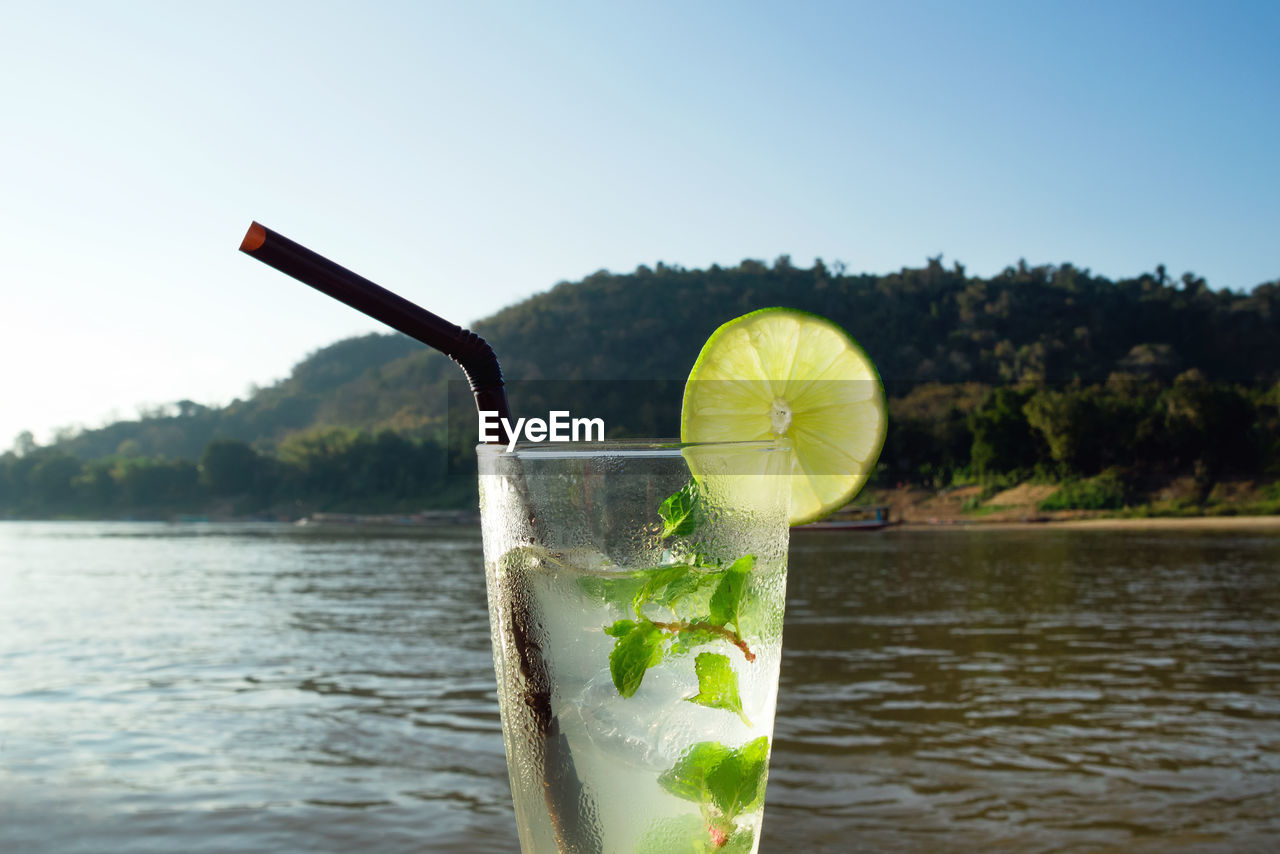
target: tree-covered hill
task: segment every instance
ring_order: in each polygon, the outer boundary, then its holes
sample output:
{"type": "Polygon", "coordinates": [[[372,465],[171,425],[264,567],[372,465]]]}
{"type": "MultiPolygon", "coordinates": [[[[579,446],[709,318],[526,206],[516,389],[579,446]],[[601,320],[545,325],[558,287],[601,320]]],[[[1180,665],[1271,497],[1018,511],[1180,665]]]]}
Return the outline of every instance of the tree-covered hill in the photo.
{"type": "Polygon", "coordinates": [[[579,283],[566,284],[498,313],[477,328],[498,346],[513,378],[683,378],[702,344],[720,322],[759,307],[784,304],[828,316],[845,326],[876,360],[885,379],[901,389],[922,382],[1098,382],[1116,370],[1167,375],[1196,367],[1212,380],[1252,383],[1275,381],[1280,372],[1280,282],[1261,285],[1248,295],[1212,290],[1191,274],[1174,283],[1162,271],[1115,283],[1071,266],[1011,267],[991,279],[968,277],[959,265],[948,268],[934,258],[925,267],[882,276],[834,274],[820,262],[811,269],[795,268],[784,256],[769,266],[750,260],[732,269],[684,270],[666,267],[620,275],[599,272],[579,283]]]}
{"type": "MultiPolygon", "coordinates": [[[[933,481],[1008,470],[1085,477],[1126,461],[1122,453],[1151,455],[1154,468],[1200,464],[1208,478],[1228,467],[1280,465],[1280,440],[1270,434],[1280,389],[1280,280],[1260,285],[1247,294],[1213,290],[1191,273],[1173,281],[1163,269],[1114,282],[1069,264],[1030,267],[1021,262],[990,278],[973,277],[939,259],[889,275],[847,275],[841,266],[795,267],[785,255],[770,264],[749,260],[731,268],[688,270],[661,264],[621,275],[602,271],[519,302],[475,325],[500,355],[516,414],[559,408],[606,420],[612,435],[674,435],[678,427],[679,387],[708,335],[723,321],[760,307],[784,305],[820,313],[845,326],[877,362],[890,394],[893,420],[884,459],[885,478],[933,481]],[[1194,443],[1227,440],[1222,431],[1244,431],[1233,440],[1252,452],[1202,455],[1194,443]],[[1113,431],[1144,431],[1142,447],[1113,431]]],[[[458,428],[446,437],[447,385],[461,377],[456,365],[401,335],[371,335],[341,341],[309,355],[286,379],[223,408],[184,401],[144,418],[85,431],[32,454],[59,465],[34,480],[56,484],[77,465],[82,482],[93,465],[109,473],[97,477],[103,495],[140,459],[193,466],[182,478],[209,484],[195,466],[217,442],[245,445],[264,462],[259,477],[302,488],[342,490],[342,477],[333,472],[307,480],[300,473],[323,457],[358,453],[369,467],[380,453],[430,446],[465,467],[471,436],[458,428]]],[[[0,509],[31,498],[34,461],[12,452],[0,461],[0,509]]],[[[431,487],[399,479],[396,493],[409,502],[431,487]]],[[[374,493],[396,478],[388,475],[361,481],[374,493]]],[[[472,417],[455,409],[455,424],[472,417]]],[[[219,459],[250,459],[239,451],[219,459]]]]}
{"type": "MultiPolygon", "coordinates": [[[[748,260],[733,268],[686,270],[660,264],[623,275],[601,271],[575,283],[564,283],[495,314],[475,327],[497,350],[514,398],[526,380],[683,380],[705,340],[721,322],[759,307],[782,305],[813,311],[841,323],[871,353],[892,393],[900,396],[921,383],[1098,383],[1117,371],[1164,381],[1195,367],[1209,380],[1268,386],[1280,379],[1280,282],[1265,283],[1247,294],[1211,290],[1190,273],[1175,283],[1161,271],[1116,283],[1072,266],[1011,267],[989,280],[965,275],[963,268],[933,259],[924,267],[881,276],[841,274],[821,264],[798,269],[784,256],[770,265],[748,260]]],[[[84,460],[127,450],[146,456],[197,458],[212,438],[234,438],[268,450],[293,431],[321,425],[426,435],[442,423],[443,383],[461,377],[454,364],[403,336],[374,334],[338,342],[309,355],[280,383],[218,409],[182,400],[165,413],[83,432],[62,442],[62,448],[84,460]]]]}
{"type": "Polygon", "coordinates": [[[226,407],[208,407],[189,400],[180,401],[138,419],[114,423],[102,428],[82,431],[59,442],[57,447],[85,461],[114,455],[198,459],[210,440],[233,439],[271,449],[288,434],[322,424],[372,428],[385,425],[387,408],[394,406],[397,398],[391,388],[398,385],[404,397],[415,397],[412,382],[381,382],[382,372],[397,362],[421,353],[421,345],[400,334],[372,334],[337,342],[312,353],[294,367],[289,377],[271,387],[256,390],[248,400],[236,400],[226,407]],[[377,405],[343,406],[345,398],[370,383],[379,388],[377,405]]]}

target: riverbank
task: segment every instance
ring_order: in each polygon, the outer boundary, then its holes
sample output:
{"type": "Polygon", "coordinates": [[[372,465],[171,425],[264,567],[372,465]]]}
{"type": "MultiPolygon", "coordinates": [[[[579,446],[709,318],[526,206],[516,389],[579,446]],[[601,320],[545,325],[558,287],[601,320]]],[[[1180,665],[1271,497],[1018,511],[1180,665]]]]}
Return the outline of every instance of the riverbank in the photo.
{"type": "Polygon", "coordinates": [[[1044,509],[1054,505],[1049,500],[1061,485],[1029,482],[996,491],[978,484],[935,490],[906,485],[891,489],[869,490],[858,497],[858,503],[888,506],[892,521],[914,527],[1064,525],[1120,529],[1205,527],[1228,528],[1250,528],[1280,526],[1280,501],[1277,484],[1247,480],[1222,481],[1201,498],[1191,477],[1171,481],[1135,497],[1124,507],[1109,509],[1044,509]]]}
{"type": "MultiPolygon", "coordinates": [[[[1029,482],[996,491],[978,484],[936,490],[906,485],[891,489],[868,489],[857,497],[856,504],[888,507],[891,523],[914,528],[1071,526],[1100,529],[1183,529],[1187,528],[1250,529],[1280,527],[1280,484],[1263,481],[1237,480],[1218,483],[1201,502],[1196,500],[1196,488],[1191,478],[1180,478],[1137,497],[1129,506],[1116,509],[1042,509],[1061,485],[1029,482]]],[[[279,522],[312,525],[402,526],[476,525],[479,514],[474,504],[463,508],[367,507],[322,508],[294,502],[244,511],[244,504],[230,498],[184,506],[121,507],[114,513],[68,507],[57,513],[7,513],[0,507],[0,520],[156,521],[173,522],[279,522]]]]}
{"type": "Polygon", "coordinates": [[[964,520],[949,522],[904,522],[893,526],[893,530],[950,530],[963,529],[987,531],[1049,529],[1057,530],[1068,529],[1107,531],[1172,531],[1201,530],[1224,531],[1280,531],[1280,515],[1263,516],[1138,517],[1107,517],[1030,521],[1008,521],[964,520]]]}

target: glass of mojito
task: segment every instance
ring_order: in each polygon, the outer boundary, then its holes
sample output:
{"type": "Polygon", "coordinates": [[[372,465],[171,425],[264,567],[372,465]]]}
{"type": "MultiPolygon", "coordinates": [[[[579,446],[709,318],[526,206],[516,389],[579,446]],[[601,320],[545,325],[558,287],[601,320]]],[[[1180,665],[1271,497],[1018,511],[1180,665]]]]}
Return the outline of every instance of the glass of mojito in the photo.
{"type": "Polygon", "coordinates": [[[753,852],[758,843],[777,692],[782,633],[789,524],[791,446],[785,440],[695,444],[668,442],[479,446],[479,482],[488,600],[504,739],[523,852],[753,852]]]}
{"type": "MultiPolygon", "coordinates": [[[[480,497],[489,607],[504,736],[522,847],[527,852],[751,852],[757,849],[777,689],[789,527],[819,520],[852,500],[874,469],[888,423],[883,387],[871,358],[839,325],[796,308],[772,307],[751,312],[719,326],[703,346],[684,386],[679,443],[479,446],[480,497]]],[[[448,355],[464,370],[482,419],[509,416],[501,370],[492,348],[480,338],[255,222],[246,233],[241,250],[448,355]]]]}

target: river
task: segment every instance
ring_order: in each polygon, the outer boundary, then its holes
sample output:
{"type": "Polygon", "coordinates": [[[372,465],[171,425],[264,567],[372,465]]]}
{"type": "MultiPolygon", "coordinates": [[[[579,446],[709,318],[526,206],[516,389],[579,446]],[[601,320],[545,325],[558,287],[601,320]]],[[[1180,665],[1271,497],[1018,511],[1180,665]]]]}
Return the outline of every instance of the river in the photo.
{"type": "MultiPolygon", "coordinates": [[[[267,525],[0,522],[0,851],[21,854],[217,852],[516,852],[517,848],[493,684],[478,532],[469,529],[339,530],[267,525]]],[[[1266,851],[1280,846],[1280,536],[1273,532],[1032,530],[800,533],[793,537],[781,691],[761,851],[1266,851]]]]}

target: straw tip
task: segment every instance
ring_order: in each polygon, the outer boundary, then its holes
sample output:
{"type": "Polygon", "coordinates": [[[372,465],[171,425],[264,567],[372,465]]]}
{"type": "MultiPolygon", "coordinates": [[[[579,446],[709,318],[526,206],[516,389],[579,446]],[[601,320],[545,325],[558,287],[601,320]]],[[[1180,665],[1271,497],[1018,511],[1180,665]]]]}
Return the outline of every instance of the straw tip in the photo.
{"type": "Polygon", "coordinates": [[[243,252],[252,252],[260,248],[266,242],[266,229],[254,220],[245,235],[239,248],[243,252]]]}

